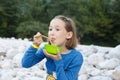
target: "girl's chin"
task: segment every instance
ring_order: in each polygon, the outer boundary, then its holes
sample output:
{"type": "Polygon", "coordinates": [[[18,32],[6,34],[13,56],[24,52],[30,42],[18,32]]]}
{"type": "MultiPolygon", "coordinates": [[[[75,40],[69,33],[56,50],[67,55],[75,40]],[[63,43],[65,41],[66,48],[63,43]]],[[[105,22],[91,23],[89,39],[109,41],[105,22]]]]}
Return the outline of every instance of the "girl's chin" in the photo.
{"type": "Polygon", "coordinates": [[[56,45],[56,44],[52,42],[51,45],[56,45]]]}
{"type": "Polygon", "coordinates": [[[59,46],[56,44],[52,44],[50,45],[59,46]]]}
{"type": "Polygon", "coordinates": [[[60,45],[53,43],[51,43],[51,44],[51,45],[58,46],[60,45]]]}

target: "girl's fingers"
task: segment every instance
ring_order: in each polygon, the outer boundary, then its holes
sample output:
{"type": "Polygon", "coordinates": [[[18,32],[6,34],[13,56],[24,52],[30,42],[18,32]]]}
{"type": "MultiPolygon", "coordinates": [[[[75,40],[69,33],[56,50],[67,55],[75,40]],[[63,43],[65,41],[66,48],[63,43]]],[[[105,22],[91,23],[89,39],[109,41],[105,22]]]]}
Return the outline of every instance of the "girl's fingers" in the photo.
{"type": "Polygon", "coordinates": [[[48,57],[53,58],[55,56],[51,54],[49,54],[45,49],[43,50],[45,55],[48,57]]]}
{"type": "Polygon", "coordinates": [[[34,35],[34,38],[37,38],[42,37],[42,34],[39,32],[38,31],[36,35],[34,35]]]}
{"type": "Polygon", "coordinates": [[[61,59],[61,56],[59,52],[57,55],[55,55],[48,53],[45,49],[43,50],[45,55],[50,58],[54,60],[58,60],[61,59]]]}
{"type": "Polygon", "coordinates": [[[57,48],[56,52],[57,50],[57,54],[60,54],[60,50],[57,48]]]}
{"type": "Polygon", "coordinates": [[[34,43],[38,45],[40,45],[41,44],[43,40],[42,39],[41,33],[39,31],[35,36],[34,34],[33,40],[34,38],[34,43]]]}
{"type": "Polygon", "coordinates": [[[44,54],[48,57],[48,54],[46,50],[44,48],[43,50],[44,54]]]}

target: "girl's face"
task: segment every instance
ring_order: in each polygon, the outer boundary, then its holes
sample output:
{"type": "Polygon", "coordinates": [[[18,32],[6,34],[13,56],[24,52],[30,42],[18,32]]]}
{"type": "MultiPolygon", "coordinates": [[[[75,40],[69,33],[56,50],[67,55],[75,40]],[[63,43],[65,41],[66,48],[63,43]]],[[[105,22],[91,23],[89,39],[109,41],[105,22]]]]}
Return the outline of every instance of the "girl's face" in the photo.
{"type": "Polygon", "coordinates": [[[64,24],[66,23],[59,19],[53,19],[50,23],[48,34],[48,36],[51,40],[50,41],[51,44],[62,47],[66,45],[65,44],[68,38],[70,38],[73,36],[70,37],[69,31],[68,33],[65,28],[66,25],[64,24]]]}

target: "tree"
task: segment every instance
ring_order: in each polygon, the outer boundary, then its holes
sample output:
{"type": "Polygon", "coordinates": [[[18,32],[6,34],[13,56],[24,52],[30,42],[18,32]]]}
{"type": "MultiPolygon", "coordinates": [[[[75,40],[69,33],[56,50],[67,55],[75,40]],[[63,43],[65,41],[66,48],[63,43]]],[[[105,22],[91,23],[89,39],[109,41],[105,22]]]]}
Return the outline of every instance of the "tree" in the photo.
{"type": "Polygon", "coordinates": [[[0,0],[0,36],[3,37],[9,37],[13,36],[18,37],[30,37],[30,34],[32,34],[38,30],[40,31],[44,31],[41,33],[45,34],[47,33],[48,25],[50,21],[54,16],[59,15],[64,15],[70,17],[75,21],[77,28],[78,34],[82,34],[83,36],[81,44],[92,44],[108,46],[115,46],[120,43],[120,22],[120,11],[119,6],[120,0],[74,0],[76,1],[72,0],[11,0],[13,1],[5,0],[0,0]],[[32,30],[32,29],[36,28],[36,31],[32,30]],[[30,33],[26,34],[27,30],[30,33]],[[25,32],[23,31],[21,30],[25,30],[25,32]]]}
{"type": "Polygon", "coordinates": [[[17,0],[11,0],[13,1],[7,0],[0,0],[0,36],[3,37],[10,37],[15,35],[14,31],[15,31],[17,24],[18,26],[20,14],[19,13],[19,1],[17,0]]]}
{"type": "Polygon", "coordinates": [[[115,44],[116,45],[120,44],[120,0],[111,0],[111,4],[109,5],[111,5],[109,9],[109,16],[112,21],[111,25],[112,24],[113,25],[112,32],[110,36],[112,36],[112,40],[114,40],[115,44]]]}
{"type": "Polygon", "coordinates": [[[109,35],[113,26],[111,24],[111,18],[110,20],[107,14],[106,16],[108,5],[109,7],[109,1],[111,0],[93,0],[95,1],[89,0],[85,0],[81,1],[81,6],[79,6],[79,16],[81,16],[76,18],[78,22],[79,26],[79,28],[82,32],[83,36],[83,43],[100,45],[106,45],[108,46],[109,44],[109,35]],[[107,41],[108,43],[104,43],[107,41]]]}
{"type": "Polygon", "coordinates": [[[28,21],[24,22],[20,23],[21,24],[17,27],[16,31],[18,39],[19,38],[31,38],[38,32],[43,33],[41,34],[47,35],[46,31],[47,29],[47,24],[42,23],[37,21],[28,21]]]}

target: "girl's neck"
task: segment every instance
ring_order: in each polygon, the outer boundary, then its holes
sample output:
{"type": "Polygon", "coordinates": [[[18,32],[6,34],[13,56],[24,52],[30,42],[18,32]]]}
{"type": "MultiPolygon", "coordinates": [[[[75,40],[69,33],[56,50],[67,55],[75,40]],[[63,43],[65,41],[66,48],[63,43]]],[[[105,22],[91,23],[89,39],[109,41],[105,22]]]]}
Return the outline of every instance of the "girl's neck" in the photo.
{"type": "Polygon", "coordinates": [[[70,51],[68,50],[70,49],[65,48],[67,47],[62,47],[62,53],[60,54],[65,54],[70,51]]]}

